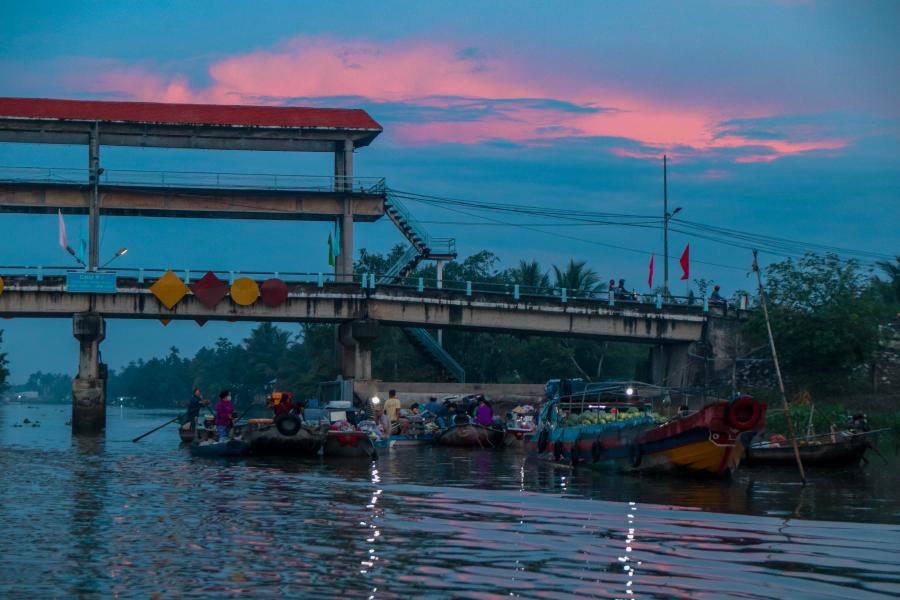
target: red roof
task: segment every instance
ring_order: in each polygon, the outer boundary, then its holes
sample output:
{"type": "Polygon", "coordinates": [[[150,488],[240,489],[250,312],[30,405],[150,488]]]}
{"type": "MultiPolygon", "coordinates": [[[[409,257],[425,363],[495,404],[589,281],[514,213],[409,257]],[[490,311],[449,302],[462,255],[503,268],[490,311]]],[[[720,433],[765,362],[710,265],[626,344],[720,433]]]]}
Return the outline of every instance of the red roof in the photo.
{"type": "Polygon", "coordinates": [[[16,98],[0,98],[0,118],[61,119],[79,121],[92,121],[197,125],[293,128],[316,128],[381,131],[382,127],[363,109],[350,109],[229,105],[183,104],[113,101],[98,101],[16,98]]]}

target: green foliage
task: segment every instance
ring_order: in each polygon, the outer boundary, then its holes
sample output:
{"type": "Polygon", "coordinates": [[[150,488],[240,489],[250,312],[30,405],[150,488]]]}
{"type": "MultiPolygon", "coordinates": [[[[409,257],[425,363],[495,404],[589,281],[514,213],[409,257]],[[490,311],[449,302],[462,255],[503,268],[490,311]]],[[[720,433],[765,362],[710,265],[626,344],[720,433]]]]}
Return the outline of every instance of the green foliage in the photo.
{"type": "Polygon", "coordinates": [[[30,375],[29,378],[22,388],[23,390],[36,391],[41,401],[66,403],[71,401],[72,395],[72,377],[68,375],[55,373],[44,373],[39,371],[30,375]]]}
{"type": "Polygon", "coordinates": [[[576,261],[572,258],[565,269],[561,269],[557,266],[553,266],[555,278],[556,287],[561,288],[565,288],[581,293],[588,293],[605,290],[605,284],[601,284],[597,273],[588,267],[585,261],[576,261]]]}
{"type": "MultiPolygon", "coordinates": [[[[853,382],[853,369],[872,360],[882,340],[881,326],[890,318],[890,311],[882,296],[868,282],[855,261],[843,261],[835,255],[818,256],[809,254],[796,261],[791,259],[769,266],[766,275],[766,291],[772,328],[783,371],[796,383],[820,391],[845,387],[853,382]]],[[[747,325],[747,330],[757,343],[766,343],[765,323],[761,311],[755,311],[747,325]]]]}
{"type": "MultiPolygon", "coordinates": [[[[8,380],[9,375],[7,353],[4,352],[0,352],[0,394],[9,387],[8,380]]],[[[0,346],[2,346],[2,342],[3,330],[0,330],[0,346]]]]}
{"type": "Polygon", "coordinates": [[[875,264],[881,269],[881,276],[876,276],[872,282],[874,287],[886,302],[896,311],[900,310],[900,256],[897,256],[894,262],[886,261],[880,261],[875,264]]]}

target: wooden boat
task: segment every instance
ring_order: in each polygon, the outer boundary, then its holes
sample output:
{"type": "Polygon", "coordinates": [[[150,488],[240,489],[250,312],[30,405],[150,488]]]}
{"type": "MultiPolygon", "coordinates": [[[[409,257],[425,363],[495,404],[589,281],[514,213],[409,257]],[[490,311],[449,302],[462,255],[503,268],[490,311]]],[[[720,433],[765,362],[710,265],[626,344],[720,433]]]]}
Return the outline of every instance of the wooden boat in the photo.
{"type": "Polygon", "coordinates": [[[459,447],[482,448],[500,448],[504,445],[505,430],[498,427],[488,427],[470,422],[468,423],[456,424],[446,429],[436,432],[434,436],[434,443],[437,445],[459,447]]]}
{"type": "Polygon", "coordinates": [[[192,455],[209,458],[242,456],[247,454],[250,449],[249,444],[243,440],[239,438],[220,441],[191,442],[190,449],[192,455]]]}
{"type": "Polygon", "coordinates": [[[356,430],[349,431],[335,430],[330,430],[326,432],[323,450],[323,454],[326,459],[335,458],[350,458],[374,460],[377,458],[377,452],[372,440],[367,432],[356,430]]]}
{"type": "Polygon", "coordinates": [[[178,430],[180,439],[182,443],[189,443],[195,440],[195,427],[190,427],[186,429],[183,427],[179,427],[178,430]]]}
{"type": "Polygon", "coordinates": [[[296,415],[282,415],[275,419],[250,419],[244,427],[243,432],[243,438],[249,445],[251,454],[265,455],[316,456],[323,445],[324,441],[324,434],[321,427],[311,425],[303,422],[296,415]]]}
{"type": "MultiPolygon", "coordinates": [[[[865,436],[857,434],[839,433],[835,441],[831,441],[830,437],[820,441],[809,441],[799,444],[798,448],[803,467],[841,468],[859,465],[871,444],[865,436]]],[[[780,445],[762,444],[752,444],[748,446],[742,465],[749,466],[787,466],[796,467],[796,460],[793,447],[790,443],[780,445]]]]}
{"type": "Polygon", "coordinates": [[[708,404],[698,411],[667,420],[651,414],[649,404],[587,401],[583,398],[558,397],[546,403],[542,410],[537,430],[529,439],[529,448],[538,453],[574,465],[610,466],[625,472],[659,470],[727,477],[739,465],[744,453],[744,446],[740,438],[742,432],[756,430],[764,424],[765,406],[748,396],[743,396],[732,402],[719,401],[708,404]]]}

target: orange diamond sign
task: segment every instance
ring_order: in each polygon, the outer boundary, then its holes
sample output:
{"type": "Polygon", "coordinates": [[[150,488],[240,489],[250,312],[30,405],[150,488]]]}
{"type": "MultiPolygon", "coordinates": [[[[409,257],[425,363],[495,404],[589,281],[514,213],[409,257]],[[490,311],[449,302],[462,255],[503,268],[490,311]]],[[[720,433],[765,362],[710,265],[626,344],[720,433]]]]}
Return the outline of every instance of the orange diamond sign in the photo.
{"type": "Polygon", "coordinates": [[[260,290],[258,284],[252,279],[246,277],[242,277],[235,280],[231,287],[231,295],[232,299],[235,303],[243,306],[247,306],[254,303],[260,295],[260,290]]]}
{"type": "Polygon", "coordinates": [[[0,277],[0,295],[2,295],[4,288],[4,282],[2,277],[0,277]]]}
{"type": "Polygon", "coordinates": [[[182,280],[170,270],[169,270],[149,288],[150,290],[165,307],[170,310],[186,295],[189,290],[182,280]]]}

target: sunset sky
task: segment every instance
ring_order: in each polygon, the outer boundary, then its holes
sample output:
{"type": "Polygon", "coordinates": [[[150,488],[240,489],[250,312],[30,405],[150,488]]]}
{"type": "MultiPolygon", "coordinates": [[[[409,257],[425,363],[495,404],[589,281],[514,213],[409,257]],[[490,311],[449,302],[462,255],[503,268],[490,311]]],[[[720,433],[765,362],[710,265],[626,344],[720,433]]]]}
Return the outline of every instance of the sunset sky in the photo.
{"type": "MultiPolygon", "coordinates": [[[[365,108],[384,127],[384,133],[355,156],[356,174],[383,177],[396,189],[469,200],[655,216],[662,212],[661,155],[670,156],[669,199],[686,221],[887,255],[900,253],[900,3],[722,0],[675,2],[527,2],[510,2],[126,2],[7,2],[0,25],[0,96],[365,108]]],[[[120,266],[312,271],[325,271],[327,227],[320,223],[212,222],[117,218],[103,222],[102,256],[128,245],[120,266]]],[[[586,260],[603,278],[620,277],[645,290],[649,256],[663,252],[660,229],[558,223],[535,217],[453,212],[434,206],[409,204],[436,236],[456,237],[463,256],[485,248],[498,254],[501,268],[535,258],[548,268],[573,258],[586,260]]],[[[262,173],[330,174],[331,156],[103,148],[100,160],[105,168],[262,173]]],[[[175,344],[188,355],[220,336],[242,339],[249,326],[110,322],[103,358],[114,368],[162,353],[175,344]]],[[[16,320],[0,322],[16,383],[35,370],[73,372],[77,361],[70,322],[16,320]]],[[[69,264],[56,244],[55,217],[3,215],[7,233],[0,238],[1,264],[69,264]]],[[[689,242],[695,260],[691,275],[721,282],[726,291],[749,287],[750,250],[674,231],[669,245],[675,258],[689,242]]],[[[85,167],[85,148],[0,145],[0,166],[85,167]]],[[[404,239],[385,221],[357,227],[357,246],[381,252],[404,239]]],[[[70,237],[77,238],[86,221],[69,216],[70,237]]]]}

